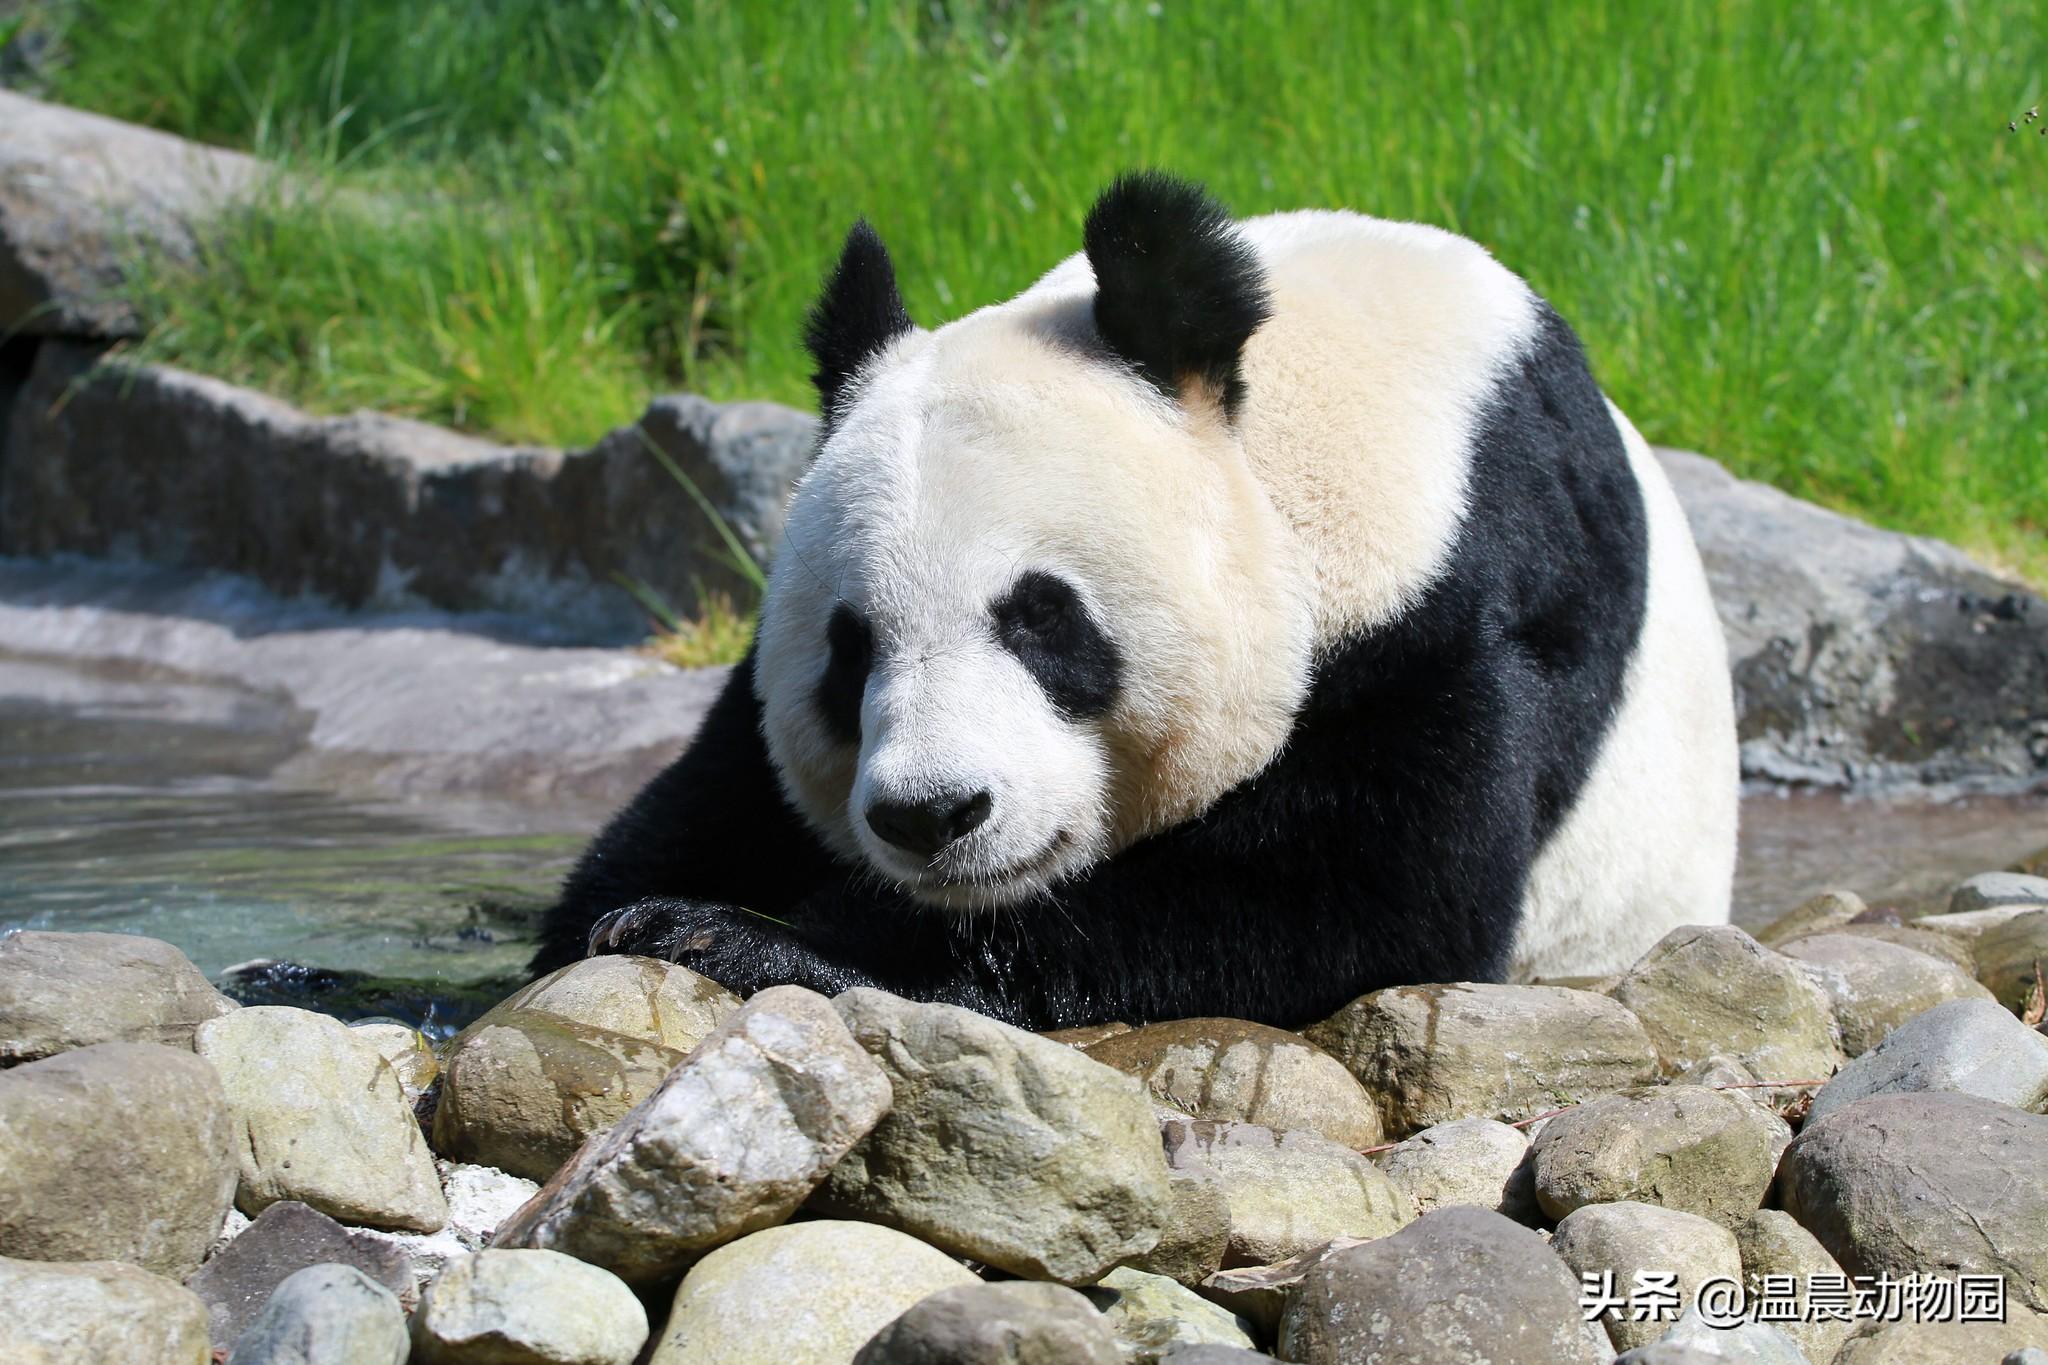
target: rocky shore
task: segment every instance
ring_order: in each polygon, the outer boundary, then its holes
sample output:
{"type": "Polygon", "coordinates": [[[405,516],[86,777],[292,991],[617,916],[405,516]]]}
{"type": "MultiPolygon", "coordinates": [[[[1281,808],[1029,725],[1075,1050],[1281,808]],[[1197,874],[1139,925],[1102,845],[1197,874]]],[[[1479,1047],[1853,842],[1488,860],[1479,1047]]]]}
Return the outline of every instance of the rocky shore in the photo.
{"type": "Polygon", "coordinates": [[[2048,849],[2020,868],[1965,880],[1942,912],[1908,920],[1839,891],[1795,907],[1755,938],[1732,926],[1677,929],[1619,977],[1521,985],[1427,984],[1377,991],[1297,1033],[1218,1018],[1030,1034],[967,1012],[859,988],[834,999],[783,986],[744,1001],[685,968],[641,958],[594,958],[524,987],[438,1049],[403,1025],[230,1002],[169,944],[123,935],[18,932],[0,940],[0,1346],[7,1361],[703,1363],[1439,1361],[2027,1362],[2048,1350],[2048,1054],[2041,970],[2048,948],[2048,849]]]}

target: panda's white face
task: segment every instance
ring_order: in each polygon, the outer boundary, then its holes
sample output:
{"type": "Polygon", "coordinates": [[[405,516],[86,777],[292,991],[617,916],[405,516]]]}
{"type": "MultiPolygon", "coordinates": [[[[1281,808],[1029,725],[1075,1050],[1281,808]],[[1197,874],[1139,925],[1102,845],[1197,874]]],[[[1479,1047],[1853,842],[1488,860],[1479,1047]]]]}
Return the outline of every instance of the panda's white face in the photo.
{"type": "Polygon", "coordinates": [[[832,848],[927,903],[964,910],[1015,902],[1201,810],[1269,761],[1286,737],[1309,681],[1310,582],[1301,548],[1257,484],[1219,412],[1176,404],[1066,341],[1084,326],[1088,295],[1041,289],[932,333],[906,333],[871,368],[797,492],[762,614],[756,680],[770,753],[789,798],[832,848]]]}

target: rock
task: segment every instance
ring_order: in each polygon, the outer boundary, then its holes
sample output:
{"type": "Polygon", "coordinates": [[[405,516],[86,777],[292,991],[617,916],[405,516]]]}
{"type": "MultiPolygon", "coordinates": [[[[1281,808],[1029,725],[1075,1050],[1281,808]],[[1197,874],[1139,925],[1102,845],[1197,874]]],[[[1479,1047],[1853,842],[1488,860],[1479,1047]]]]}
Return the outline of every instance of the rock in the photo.
{"type": "Polygon", "coordinates": [[[0,1255],[0,1300],[9,1310],[0,1314],[0,1359],[40,1365],[211,1365],[205,1310],[196,1297],[175,1282],[127,1264],[108,1261],[71,1262],[15,1259],[0,1255]]]}
{"type": "Polygon", "coordinates": [[[1788,1319],[1777,1324],[1811,1360],[1822,1363],[1832,1359],[1855,1324],[1815,1311],[1807,1289],[1815,1276],[1840,1276],[1845,1273],[1818,1241],[1789,1215],[1779,1210],[1766,1209],[1756,1212],[1734,1230],[1745,1278],[1752,1293],[1781,1287],[1792,1291],[1784,1296],[1795,1306],[1788,1319]]]}
{"type": "Polygon", "coordinates": [[[1649,1037],[1628,1010],[1592,992],[1545,986],[1457,984],[1398,987],[1364,996],[1304,1033],[1343,1063],[1379,1102],[1387,1135],[1400,1138],[1440,1122],[1464,1117],[1529,1118],[1575,1100],[1641,1083],[1654,1076],[1656,1057],[1649,1037]]]}
{"type": "Polygon", "coordinates": [[[477,1022],[483,1024],[516,1011],[536,1012],[687,1053],[742,1004],[736,995],[686,967],[651,958],[623,955],[587,958],[551,973],[514,992],[477,1022]]]}
{"type": "Polygon", "coordinates": [[[1856,892],[1842,889],[1832,889],[1817,894],[1777,918],[1755,935],[1757,941],[1766,946],[1775,948],[1790,940],[1816,933],[1829,932],[1844,927],[1868,911],[1868,906],[1856,892]]]}
{"type": "Polygon", "coordinates": [[[1041,1282],[1015,1281],[946,1288],[923,1298],[870,1339],[853,1359],[853,1365],[1120,1365],[1124,1358],[1106,1322],[1086,1297],[1069,1287],[1041,1282]]]}
{"type": "Polygon", "coordinates": [[[397,1077],[407,1102],[417,1113],[420,1100],[434,1085],[440,1074],[439,1062],[430,1043],[418,1029],[395,1021],[366,1020],[350,1022],[349,1026],[356,1035],[368,1042],[385,1060],[397,1077]]]}
{"type": "Polygon", "coordinates": [[[1535,1207],[1529,1140],[1519,1130],[1494,1120],[1477,1118],[1438,1123],[1373,1158],[1383,1171],[1408,1194],[1419,1214],[1454,1205],[1468,1205],[1491,1209],[1523,1222],[1534,1221],[1535,1207]]]}
{"type": "Polygon", "coordinates": [[[1917,931],[1949,938],[1970,949],[1973,962],[1975,941],[1986,932],[2019,917],[2043,909],[2039,904],[2023,902],[1967,912],[1926,915],[1913,920],[1912,927],[1917,931]]]}
{"type": "Polygon", "coordinates": [[[1370,1097],[1341,1063],[1297,1034],[1239,1020],[1201,1018],[1160,1023],[1101,1040],[1085,1048],[1090,1057],[1140,1079],[1155,1098],[1196,1118],[1245,1121],[1284,1131],[1313,1131],[1352,1148],[1376,1145],[1382,1140],[1380,1117],[1370,1097]]]}
{"type": "Polygon", "coordinates": [[[1876,1046],[1889,1031],[1913,1016],[1944,1001],[1969,998],[1988,999],[1991,993],[1949,962],[1888,943],[1840,934],[1829,934],[1804,938],[1785,946],[1786,955],[1817,969],[1816,978],[1831,997],[1846,1054],[1853,1058],[1876,1046]]]}
{"type": "Polygon", "coordinates": [[[1809,1125],[1869,1095],[1934,1091],[1965,1094],[2035,1111],[2048,1104],[2048,1038],[2027,1027],[1995,1002],[1983,999],[1960,999],[1939,1004],[1903,1022],[1880,1043],[1848,1065],[1817,1093],[1806,1119],[1809,1125]]]}
{"type": "Polygon", "coordinates": [[[318,1264],[299,1270],[281,1282],[228,1355],[227,1365],[406,1365],[409,1352],[407,1324],[398,1300],[388,1288],[346,1264],[318,1264]]]}
{"type": "Polygon", "coordinates": [[[445,1224],[448,1210],[430,1155],[396,1075],[372,1045],[332,1018],[288,1007],[257,1005],[211,1020],[197,1030],[195,1047],[219,1073],[234,1117],[240,1177],[236,1205],[253,1216],[277,1200],[294,1199],[348,1223],[431,1232],[445,1224]]]}
{"type": "Polygon", "coordinates": [[[1727,1327],[1709,1325],[1697,1308],[1689,1308],[1672,1328],[1656,1341],[1629,1351],[1618,1358],[1617,1365],[1713,1365],[1717,1362],[1739,1362],[1743,1365],[1809,1365],[1809,1359],[1798,1343],[1776,1324],[1746,1321],[1727,1327]]]}
{"type": "Polygon", "coordinates": [[[2013,1353],[2036,1347],[2048,1347],[2048,1319],[2010,1306],[2006,1322],[1897,1323],[1865,1324],[1844,1346],[1833,1365],[1983,1365],[2002,1360],[2011,1365],[2013,1353]]]}
{"type": "Polygon", "coordinates": [[[1184,1285],[1196,1285],[1221,1268],[1229,1245],[1231,1229],[1230,1205],[1222,1182],[1203,1166],[1169,1171],[1169,1212],[1159,1241],[1149,1250],[1131,1258],[1128,1264],[1140,1270],[1166,1277],[1184,1285]]]}
{"type": "Polygon", "coordinates": [[[1612,1293],[1626,1301],[1622,1307],[1608,1307],[1601,1319],[1616,1349],[1624,1351],[1656,1341],[1694,1304],[1702,1284],[1723,1276],[1740,1285],[1743,1271],[1736,1239],[1725,1226],[1695,1214],[1638,1202],[1615,1202],[1581,1206],[1560,1221],[1550,1248],[1580,1277],[1612,1275],[1612,1293]],[[1658,1303],[1637,1292],[1638,1276],[1669,1276],[1658,1303]]]}
{"type": "Polygon", "coordinates": [[[411,1303],[416,1297],[412,1268],[400,1250],[347,1228],[296,1200],[270,1204],[244,1232],[190,1276],[188,1286],[206,1304],[210,1338],[216,1347],[235,1348],[282,1284],[299,1273],[313,1267],[348,1268],[388,1291],[398,1303],[411,1303]]]}
{"type": "Polygon", "coordinates": [[[1535,1196],[1546,1215],[1560,1220],[1581,1207],[1634,1201],[1703,1216],[1729,1228],[1742,1224],[1763,1202],[1792,1131],[1783,1120],[1743,1097],[1693,1086],[1675,1084],[1596,1099],[1549,1120],[1531,1148],[1535,1196]]]}
{"type": "Polygon", "coordinates": [[[1078,1048],[1084,1051],[1100,1041],[1133,1031],[1132,1026],[1122,1021],[1111,1021],[1106,1023],[1046,1031],[1040,1036],[1078,1048]]]}
{"type": "Polygon", "coordinates": [[[1785,1153],[1778,1178],[1778,1200],[1851,1275],[2002,1274],[2008,1281],[2008,1300],[2039,1312],[2048,1307],[2048,1119],[1966,1094],[1875,1094],[1806,1127],[1785,1153]]]}
{"type": "Polygon", "coordinates": [[[1260,1335],[1269,1339],[1277,1332],[1281,1315],[1291,1295],[1311,1269],[1346,1248],[1367,1243],[1367,1238],[1341,1237],[1285,1261],[1268,1265],[1226,1268],[1207,1277],[1195,1288],[1205,1298],[1254,1325],[1260,1335]]]}
{"type": "Polygon", "coordinates": [[[1248,1348],[1254,1346],[1248,1323],[1170,1279],[1124,1267],[1112,1271],[1085,1293],[1096,1304],[1122,1349],[1123,1359],[1137,1365],[1153,1365],[1176,1346],[1215,1345],[1248,1348]]]}
{"type": "MultiPolygon", "coordinates": [[[[115,933],[66,933],[19,930],[0,935],[0,1067],[38,1059],[72,1049],[107,1042],[148,1042],[190,1050],[197,1025],[237,1007],[220,994],[178,948],[155,939],[115,933]]],[[[0,108],[11,97],[0,90],[0,108]]]]}
{"type": "Polygon", "coordinates": [[[1612,1355],[1598,1328],[1581,1319],[1578,1284],[1539,1235],[1494,1212],[1460,1206],[1427,1214],[1394,1235],[1339,1250],[1310,1269],[1289,1301],[1280,1325],[1278,1356],[1307,1365],[1344,1365],[1369,1360],[1378,1365],[1431,1365],[1448,1359],[1543,1362],[1606,1362],[1612,1355]]]}
{"type": "Polygon", "coordinates": [[[656,1089],[686,1054],[682,1051],[552,1015],[522,1010],[494,1010],[453,1040],[447,1049],[442,1093],[434,1118],[433,1142],[438,1153],[456,1160],[489,1166],[545,1182],[591,1137],[603,1134],[656,1089]]]}
{"type": "Polygon", "coordinates": [[[927,1296],[954,1287],[981,1284],[971,1272],[941,1252],[897,1231],[871,1224],[821,1220],[767,1228],[710,1252],[689,1271],[676,1292],[673,1308],[650,1365],[787,1365],[793,1361],[850,1361],[871,1338],[927,1296]]]}
{"type": "Polygon", "coordinates": [[[1614,999],[1634,1013],[1652,1038],[1666,1074],[1674,1075],[1714,1054],[1728,1054],[1765,1080],[1825,1080],[1842,1062],[1829,996],[1791,960],[1765,947],[1735,926],[1675,928],[1630,968],[1612,992],[1614,999]]]}
{"type": "Polygon", "coordinates": [[[1677,493],[1702,556],[1727,643],[1734,679],[1745,776],[1846,787],[1906,780],[1936,784],[1967,778],[2022,787],[2038,781],[2043,764],[2040,699],[2048,694],[2048,609],[2024,586],[1996,577],[1949,545],[1874,528],[1729,473],[1700,455],[1660,450],[1658,456],[1677,493]]]}
{"type": "Polygon", "coordinates": [[[1967,941],[1954,936],[1913,926],[1865,923],[1848,925],[1832,932],[1854,938],[1867,938],[1925,954],[1946,962],[1970,976],[1976,973],[1974,955],[1967,941]]]}
{"type": "Polygon", "coordinates": [[[1274,1357],[1253,1350],[1212,1344],[1177,1345],[1160,1358],[1161,1365],[1277,1365],[1274,1357]]]}
{"type": "Polygon", "coordinates": [[[264,173],[254,158],[0,89],[0,334],[117,338],[139,335],[141,321],[122,292],[123,265],[139,247],[158,259],[189,260],[195,249],[193,224],[241,199],[259,184],[264,173]]]}
{"type": "Polygon", "coordinates": [[[2048,845],[2045,845],[2013,862],[2006,870],[2012,872],[2048,878],[2048,845]]]}
{"type": "Polygon", "coordinates": [[[758,993],[682,1061],[648,1098],[606,1135],[593,1140],[499,1231],[494,1246],[553,1248],[602,1266],[639,1285],[672,1278],[706,1250],[786,1219],[890,1108],[891,1084],[824,997],[799,987],[775,987],[758,993]]]}
{"type": "Polygon", "coordinates": [[[898,1227],[947,1250],[1024,1277],[1090,1284],[1115,1265],[1156,1245],[1171,1214],[1171,1198],[1152,1108],[1136,1081],[1066,1046],[953,1006],[910,1002],[873,989],[856,988],[833,1001],[855,1037],[874,1056],[893,1087],[894,1108],[833,1171],[820,1192],[821,1207],[898,1227]]]}
{"type": "Polygon", "coordinates": [[[2033,907],[2048,907],[2048,876],[2007,872],[1980,873],[1959,883],[1952,893],[1948,905],[1949,913],[1967,913],[2018,905],[2033,907]]]}
{"type": "Polygon", "coordinates": [[[1975,942],[1979,979],[1999,1003],[2016,1012],[2025,1008],[2032,990],[2041,982],[2037,972],[2048,967],[2048,908],[2019,915],[2000,925],[1986,930],[1975,942]]]}
{"type": "Polygon", "coordinates": [[[107,1043],[76,1049],[0,1072],[0,1256],[53,1261],[117,1259],[178,1279],[195,1270],[220,1228],[236,1185],[234,1123],[214,1069],[186,1051],[151,1043],[107,1043]]]}
{"type": "Polygon", "coordinates": [[[411,1323],[412,1359],[421,1365],[631,1365],[649,1336],[646,1311],[630,1289],[610,1272],[551,1250],[485,1250],[450,1263],[426,1290],[411,1323]]]}
{"type": "Polygon", "coordinates": [[[488,1167],[440,1161],[435,1164],[449,1208],[448,1223],[433,1233],[396,1232],[371,1229],[352,1229],[352,1236],[388,1247],[402,1255],[410,1265],[414,1288],[400,1297],[409,1305],[417,1301],[418,1292],[450,1262],[486,1247],[496,1230],[539,1192],[537,1183],[488,1167]]]}
{"type": "Polygon", "coordinates": [[[1230,1232],[1225,1265],[1264,1265],[1283,1261],[1339,1237],[1380,1237],[1396,1231],[1413,1217],[1409,1197],[1363,1155],[1311,1133],[1277,1133],[1256,1125],[1184,1119],[1169,1120],[1161,1129],[1168,1162],[1176,1169],[1202,1168],[1217,1177],[1229,1207],[1230,1232]]]}

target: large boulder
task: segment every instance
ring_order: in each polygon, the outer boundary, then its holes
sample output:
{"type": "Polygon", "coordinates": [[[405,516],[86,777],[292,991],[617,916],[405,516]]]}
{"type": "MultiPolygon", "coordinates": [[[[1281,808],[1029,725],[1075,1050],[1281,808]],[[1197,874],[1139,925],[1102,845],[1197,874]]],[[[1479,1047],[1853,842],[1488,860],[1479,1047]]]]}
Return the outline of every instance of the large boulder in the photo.
{"type": "Polygon", "coordinates": [[[1737,1241],[1726,1227],[1697,1215],[1643,1203],[1626,1201],[1581,1206],[1560,1221],[1550,1248],[1586,1283],[1590,1280],[1603,1296],[1623,1299],[1623,1304],[1604,1307],[1599,1317],[1617,1350],[1624,1351],[1650,1344],[1664,1335],[1697,1300],[1702,1286],[1715,1279],[1740,1284],[1743,1271],[1737,1241]]]}
{"type": "Polygon", "coordinates": [[[22,930],[0,936],[0,1066],[30,1061],[70,1049],[104,1042],[148,1042],[189,1049],[197,1025],[237,1007],[216,990],[178,948],[153,938],[113,933],[58,933],[22,930]]]}
{"type": "Polygon", "coordinates": [[[1841,933],[1829,933],[1800,939],[1786,945],[1782,952],[1814,969],[1814,977],[1830,995],[1846,1054],[1853,1059],[1877,1045],[1891,1030],[1908,1019],[1945,1001],[1967,999],[1991,1000],[1991,993],[1950,961],[1892,943],[1841,933]]]}
{"type": "Polygon", "coordinates": [[[1831,1079],[1815,1096],[1806,1118],[1809,1125],[1870,1095],[1929,1091],[1968,1094],[2033,1111],[2048,1106],[2048,1039],[1990,1000],[1975,998],[1947,1001],[1910,1018],[1831,1079]]]}
{"type": "Polygon", "coordinates": [[[1312,1133],[1278,1133],[1256,1125],[1173,1118],[1161,1125],[1167,1159],[1176,1170],[1200,1170],[1211,1174],[1220,1186],[1229,1211],[1229,1235],[1223,1263],[1233,1266],[1273,1264],[1342,1237],[1370,1238],[1390,1234],[1411,1220],[1414,1208],[1408,1195],[1364,1155],[1312,1133]]]}
{"type": "Polygon", "coordinates": [[[1845,1272],[1809,1232],[1782,1210],[1761,1209],[1734,1229],[1746,1284],[1758,1295],[1755,1306],[1761,1314],[1766,1291],[1790,1291],[1777,1295],[1778,1301],[1789,1305],[1789,1311],[1774,1311],[1779,1326],[1812,1361],[1823,1362],[1832,1359],[1855,1326],[1854,1321],[1822,1310],[1810,1292],[1818,1277],[1829,1283],[1846,1283],[1845,1272]]]}
{"type": "Polygon", "coordinates": [[[0,1258],[0,1355],[0,1359],[32,1365],[210,1365],[212,1358],[203,1304],[176,1282],[127,1264],[107,1261],[61,1262],[0,1258]]]}
{"type": "Polygon", "coordinates": [[[1534,1222],[1535,1206],[1529,1139],[1519,1130],[1489,1118],[1452,1120],[1427,1129],[1375,1156],[1376,1163],[1411,1199],[1420,1213],[1458,1205],[1470,1205],[1498,1211],[1523,1222],[1534,1222]]]}
{"type": "Polygon", "coordinates": [[[1150,1249],[1126,1261],[1130,1266],[1189,1285],[1197,1284],[1222,1267],[1231,1239],[1231,1209],[1224,1182],[1204,1166],[1191,1165],[1169,1169],[1169,1210],[1159,1241],[1150,1249]]]}
{"type": "Polygon", "coordinates": [[[1793,1136],[1785,1121],[1739,1094],[1676,1084],[1599,1098],[1549,1120],[1533,1144],[1534,1190],[1544,1213],[1558,1220],[1587,1205],[1636,1201],[1707,1217],[1727,1228],[1739,1225],[1765,1201],[1781,1154],[1793,1136]]]}
{"type": "Polygon", "coordinates": [[[420,1365],[497,1365],[501,1362],[531,1362],[535,1365],[632,1365],[650,1333],[646,1311],[630,1289],[609,1272],[566,1255],[543,1250],[486,1250],[450,1263],[428,1287],[411,1322],[412,1359],[420,1365]]]}
{"type": "Polygon", "coordinates": [[[1086,1297],[1069,1287],[1042,1282],[1014,1281],[1000,1283],[964,1285],[927,1295],[870,1339],[854,1358],[853,1365],[1123,1365],[1124,1357],[1103,1317],[1086,1297]]]}
{"type": "Polygon", "coordinates": [[[1671,931],[1630,968],[1612,988],[1612,996],[1639,1019],[1654,1041],[1665,1074],[1674,1076],[1719,1054],[1736,1059],[1761,1079],[1821,1081],[1841,1065],[1842,1055],[1829,997],[1795,962],[1763,946],[1738,927],[1724,926],[1684,926],[1671,931]]]}

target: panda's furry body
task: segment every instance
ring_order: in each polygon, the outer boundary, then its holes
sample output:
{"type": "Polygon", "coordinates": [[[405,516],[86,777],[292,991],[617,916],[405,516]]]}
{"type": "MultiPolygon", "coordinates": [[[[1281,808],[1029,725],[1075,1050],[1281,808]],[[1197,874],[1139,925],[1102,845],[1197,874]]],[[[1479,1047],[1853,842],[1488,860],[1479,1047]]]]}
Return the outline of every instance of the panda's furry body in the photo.
{"type": "Polygon", "coordinates": [[[1090,213],[1085,250],[1017,298],[928,333],[909,323],[880,241],[857,227],[811,321],[827,431],[793,502],[756,640],[688,751],[606,827],[568,881],[535,966],[553,968],[590,951],[647,953],[687,963],[740,992],[786,981],[832,991],[857,983],[965,1005],[1032,1027],[1211,1014],[1296,1026],[1385,984],[1615,970],[1676,924],[1726,920],[1734,855],[1737,750],[1724,649],[1699,561],[1676,501],[1641,438],[1601,394],[1567,324],[1477,245],[1433,229],[1320,211],[1233,222],[1191,185],[1140,175],[1117,182],[1090,213]]]}

